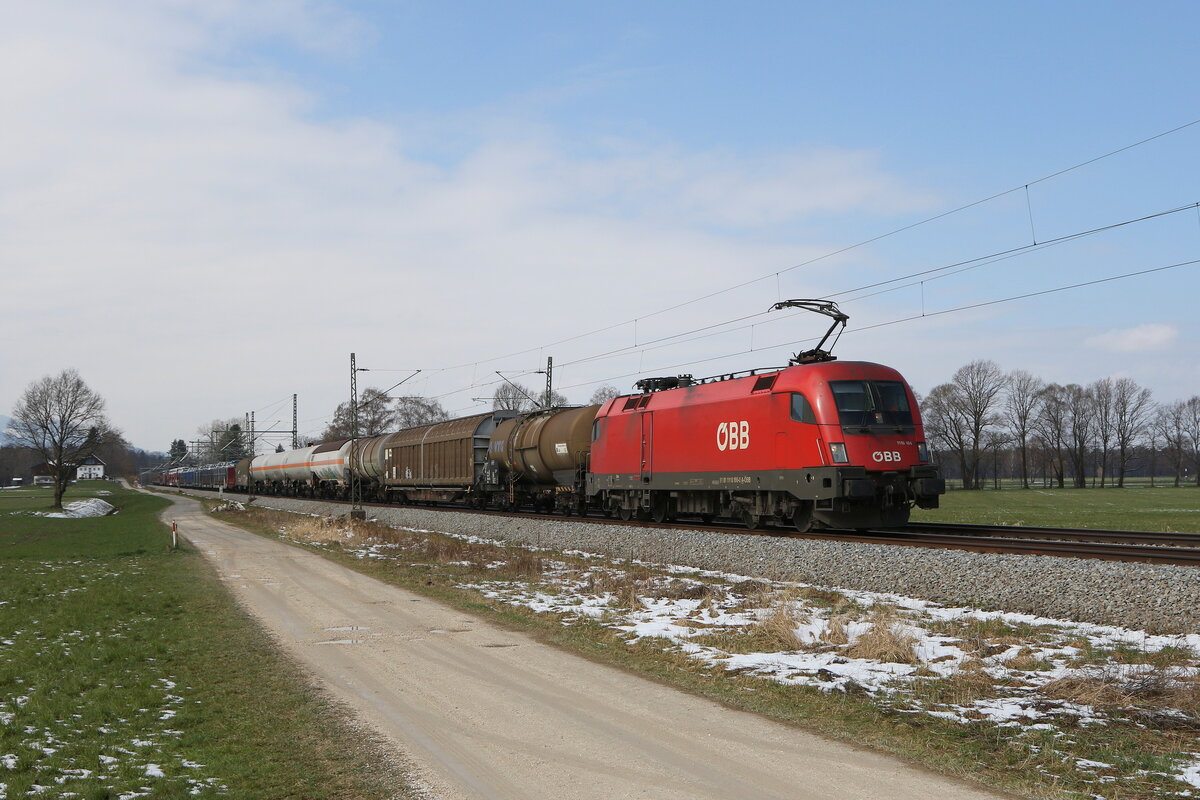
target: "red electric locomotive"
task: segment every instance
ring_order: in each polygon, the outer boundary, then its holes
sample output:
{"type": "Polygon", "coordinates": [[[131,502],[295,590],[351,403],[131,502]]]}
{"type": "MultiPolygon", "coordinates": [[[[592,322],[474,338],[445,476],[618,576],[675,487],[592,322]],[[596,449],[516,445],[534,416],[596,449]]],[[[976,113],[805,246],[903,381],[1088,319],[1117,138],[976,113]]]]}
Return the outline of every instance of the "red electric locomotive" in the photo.
{"type": "MultiPolygon", "coordinates": [[[[625,520],[640,514],[661,522],[679,514],[740,519],[752,529],[771,519],[786,521],[805,531],[817,525],[840,528],[903,527],[913,505],[934,509],[946,487],[929,459],[916,401],[903,377],[893,368],[866,362],[839,362],[819,347],[795,357],[789,367],[697,382],[686,376],[639,381],[640,394],[615,398],[599,409],[594,426],[586,494],[625,520]]],[[[776,307],[800,306],[827,313],[844,326],[846,317],[830,303],[791,300],[776,307]]]]}

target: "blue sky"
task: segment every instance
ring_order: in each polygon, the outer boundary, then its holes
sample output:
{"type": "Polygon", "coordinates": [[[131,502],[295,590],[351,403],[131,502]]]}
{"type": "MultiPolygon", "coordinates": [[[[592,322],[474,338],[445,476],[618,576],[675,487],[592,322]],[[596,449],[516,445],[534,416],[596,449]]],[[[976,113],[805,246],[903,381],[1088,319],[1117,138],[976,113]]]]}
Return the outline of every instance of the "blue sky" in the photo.
{"type": "MultiPolygon", "coordinates": [[[[194,2],[15,5],[0,44],[7,80],[0,97],[13,122],[0,136],[0,262],[6,277],[0,317],[7,341],[36,336],[40,348],[15,352],[0,365],[0,406],[39,375],[73,365],[109,399],[113,420],[140,446],[159,449],[211,419],[238,415],[300,392],[302,420],[314,432],[344,395],[347,353],[378,370],[423,368],[412,387],[465,414],[490,392],[495,368],[519,377],[554,356],[569,399],[656,371],[704,374],[782,363],[788,348],[768,346],[823,333],[822,321],[773,316],[664,349],[644,342],[756,313],[781,297],[819,296],[1200,202],[1200,124],[896,236],[790,271],[795,265],[1012,188],[1200,118],[1194,67],[1200,8],[1190,3],[824,4],[606,3],[194,2]],[[186,354],[188,369],[171,372],[169,411],[147,399],[162,394],[163,365],[186,354]],[[655,312],[710,293],[714,297],[661,314],[655,312]],[[104,338],[78,336],[80,329],[104,329],[104,338]]],[[[1165,400],[1189,397],[1200,385],[1195,266],[1034,299],[872,329],[889,320],[1200,258],[1200,215],[1193,209],[868,298],[837,294],[852,319],[839,355],[894,364],[923,392],[975,357],[1064,382],[1130,374],[1165,400]]]]}

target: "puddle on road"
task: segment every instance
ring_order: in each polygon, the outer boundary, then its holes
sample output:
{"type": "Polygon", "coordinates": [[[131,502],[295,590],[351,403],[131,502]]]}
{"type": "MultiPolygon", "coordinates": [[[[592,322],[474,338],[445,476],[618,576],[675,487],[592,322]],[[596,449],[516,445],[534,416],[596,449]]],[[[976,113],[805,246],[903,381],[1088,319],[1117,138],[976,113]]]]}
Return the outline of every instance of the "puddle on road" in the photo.
{"type": "Polygon", "coordinates": [[[369,630],[369,628],[364,626],[337,626],[333,627],[327,627],[323,629],[326,631],[335,632],[369,630]]]}
{"type": "Polygon", "coordinates": [[[352,639],[345,639],[341,640],[328,640],[315,642],[316,645],[351,645],[361,643],[362,640],[352,639]]]}
{"type": "Polygon", "coordinates": [[[517,647],[517,644],[507,643],[487,643],[480,646],[487,648],[508,648],[517,647]]]}

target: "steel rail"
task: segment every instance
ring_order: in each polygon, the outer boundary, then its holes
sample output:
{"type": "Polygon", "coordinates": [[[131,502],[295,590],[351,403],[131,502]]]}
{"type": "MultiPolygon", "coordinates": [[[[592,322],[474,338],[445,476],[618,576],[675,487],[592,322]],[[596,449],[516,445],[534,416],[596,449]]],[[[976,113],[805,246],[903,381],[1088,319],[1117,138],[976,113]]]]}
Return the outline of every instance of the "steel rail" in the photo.
{"type": "MultiPolygon", "coordinates": [[[[1020,538],[1022,532],[1054,531],[1084,534],[1095,533],[1084,529],[1030,529],[1001,526],[965,526],[939,523],[934,525],[944,531],[966,529],[973,532],[965,534],[942,533],[908,529],[856,531],[825,530],[801,532],[785,528],[747,529],[735,523],[725,526],[681,523],[677,521],[660,523],[635,520],[626,521],[596,516],[565,516],[534,512],[519,512],[432,505],[401,505],[368,501],[364,506],[383,508],[413,508],[430,511],[522,518],[557,518],[582,523],[629,526],[662,529],[686,530],[853,543],[954,550],[1007,555],[1033,555],[1200,567],[1200,547],[1184,547],[1099,541],[1069,541],[1035,538],[1020,538]],[[1010,537],[998,537],[987,533],[996,530],[1011,533],[1010,537]]],[[[281,499],[348,505],[349,501],[280,496],[281,499]]],[[[199,487],[158,487],[168,489],[210,492],[199,487]]],[[[1098,531],[1102,533],[1127,535],[1140,532],[1098,531]]],[[[226,491],[225,496],[244,496],[226,491]]]]}
{"type": "Polygon", "coordinates": [[[1054,527],[1020,526],[919,522],[910,522],[904,530],[912,532],[983,536],[998,536],[1004,538],[1029,538],[1150,545],[1162,545],[1184,547],[1200,547],[1200,533],[1181,532],[1126,531],[1103,529],[1081,529],[1054,527]]]}

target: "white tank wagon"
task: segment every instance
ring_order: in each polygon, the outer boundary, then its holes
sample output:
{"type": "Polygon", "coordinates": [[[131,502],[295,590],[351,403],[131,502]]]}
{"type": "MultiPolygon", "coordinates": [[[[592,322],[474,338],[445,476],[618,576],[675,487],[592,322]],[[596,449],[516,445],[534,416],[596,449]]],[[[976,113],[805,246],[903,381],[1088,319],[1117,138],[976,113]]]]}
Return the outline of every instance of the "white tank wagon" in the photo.
{"type": "MultiPolygon", "coordinates": [[[[352,439],[327,442],[317,446],[312,455],[310,464],[312,480],[315,488],[324,494],[332,494],[342,492],[348,486],[350,479],[350,454],[352,439]]],[[[362,441],[360,438],[358,447],[362,447],[362,441]]]]}
{"type": "Polygon", "coordinates": [[[314,445],[303,448],[258,456],[253,459],[250,466],[250,473],[256,487],[272,487],[285,493],[298,493],[301,488],[311,483],[313,454],[320,446],[314,445]]]}

